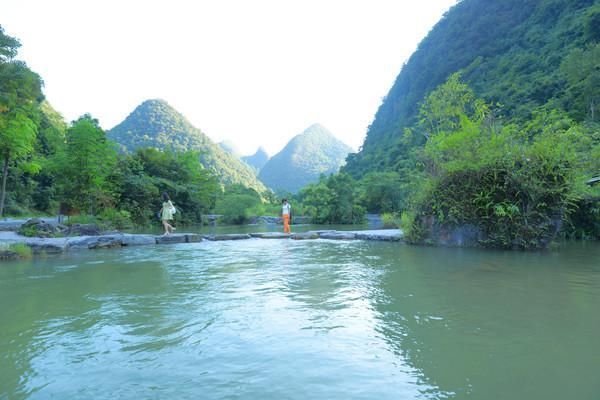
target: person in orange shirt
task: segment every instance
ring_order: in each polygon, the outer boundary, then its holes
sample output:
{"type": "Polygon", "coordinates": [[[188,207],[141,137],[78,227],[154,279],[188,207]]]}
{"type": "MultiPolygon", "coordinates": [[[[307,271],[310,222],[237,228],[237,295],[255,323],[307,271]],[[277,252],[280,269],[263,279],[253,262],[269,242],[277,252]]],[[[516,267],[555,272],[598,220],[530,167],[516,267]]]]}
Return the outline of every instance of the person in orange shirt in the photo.
{"type": "Polygon", "coordinates": [[[291,219],[291,205],[289,204],[287,199],[283,199],[282,202],[282,217],[284,229],[284,233],[291,233],[290,225],[291,219]]]}

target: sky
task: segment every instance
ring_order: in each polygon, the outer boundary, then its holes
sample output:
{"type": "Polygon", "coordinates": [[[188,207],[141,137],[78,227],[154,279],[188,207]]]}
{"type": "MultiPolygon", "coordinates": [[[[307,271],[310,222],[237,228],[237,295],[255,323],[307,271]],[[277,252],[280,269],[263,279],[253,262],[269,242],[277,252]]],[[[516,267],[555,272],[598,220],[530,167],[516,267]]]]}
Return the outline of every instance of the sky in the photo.
{"type": "Polygon", "coordinates": [[[18,56],[43,78],[46,98],[69,122],[87,112],[97,118],[105,130],[119,123],[145,99],[164,99],[216,142],[224,140],[232,142],[242,154],[251,154],[261,145],[273,156],[291,139],[315,122],[322,124],[336,136],[356,150],[360,147],[377,110],[404,64],[427,33],[457,0],[210,0],[101,0],[1,0],[0,5],[0,23],[7,34],[18,38],[23,43],[18,56]]]}

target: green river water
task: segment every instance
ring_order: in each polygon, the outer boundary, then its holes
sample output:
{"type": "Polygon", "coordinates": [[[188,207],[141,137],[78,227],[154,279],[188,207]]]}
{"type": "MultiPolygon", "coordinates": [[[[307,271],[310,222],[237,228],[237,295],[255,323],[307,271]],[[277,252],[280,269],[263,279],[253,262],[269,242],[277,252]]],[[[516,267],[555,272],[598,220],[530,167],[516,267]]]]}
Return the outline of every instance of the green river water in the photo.
{"type": "Polygon", "coordinates": [[[414,247],[396,243],[349,241],[254,240],[217,242],[74,252],[65,255],[0,264],[0,399],[497,399],[600,399],[600,242],[568,243],[553,251],[533,253],[414,247]]]}

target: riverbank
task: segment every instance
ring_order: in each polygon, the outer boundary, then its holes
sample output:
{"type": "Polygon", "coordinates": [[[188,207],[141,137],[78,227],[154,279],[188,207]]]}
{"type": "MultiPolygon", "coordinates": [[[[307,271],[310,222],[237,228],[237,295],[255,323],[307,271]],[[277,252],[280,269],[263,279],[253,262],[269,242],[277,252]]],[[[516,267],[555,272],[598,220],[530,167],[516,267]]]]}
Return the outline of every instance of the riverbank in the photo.
{"type": "Polygon", "coordinates": [[[34,254],[58,254],[73,250],[87,250],[133,246],[156,245],[183,243],[195,243],[205,241],[221,241],[257,239],[306,240],[328,239],[333,240],[364,240],[387,241],[400,241],[402,237],[402,231],[398,229],[389,229],[385,230],[361,230],[353,231],[319,230],[297,233],[287,234],[276,232],[242,233],[216,234],[180,233],[165,235],[114,233],[95,236],[82,236],[51,238],[28,237],[20,235],[13,231],[0,231],[0,242],[8,245],[21,244],[28,246],[34,254]]]}

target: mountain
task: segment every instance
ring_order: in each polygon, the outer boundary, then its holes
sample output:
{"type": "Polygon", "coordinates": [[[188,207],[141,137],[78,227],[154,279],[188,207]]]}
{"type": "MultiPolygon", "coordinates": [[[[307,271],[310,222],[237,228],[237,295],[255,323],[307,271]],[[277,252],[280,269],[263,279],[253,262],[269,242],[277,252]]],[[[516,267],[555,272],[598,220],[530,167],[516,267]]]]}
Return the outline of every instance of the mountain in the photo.
{"type": "Polygon", "coordinates": [[[268,161],[260,171],[259,179],[273,190],[295,193],[308,184],[318,181],[320,174],[330,174],[338,171],[348,153],[351,152],[351,148],[333,136],[331,132],[319,124],[314,124],[308,128],[301,134],[296,136],[277,154],[268,161]]]}
{"type": "Polygon", "coordinates": [[[163,100],[155,99],[145,101],[141,104],[122,122],[107,132],[108,137],[119,144],[122,150],[131,151],[143,147],[152,147],[160,149],[170,149],[176,151],[185,151],[190,150],[199,151],[202,164],[217,175],[223,184],[233,184],[238,183],[262,192],[267,188],[258,180],[250,167],[236,157],[223,150],[220,146],[211,141],[202,131],[196,128],[181,114],[163,100]]]}
{"type": "Polygon", "coordinates": [[[218,144],[223,150],[237,158],[241,158],[240,152],[234,143],[228,140],[225,140],[218,143],[218,144]]]}
{"type": "Polygon", "coordinates": [[[265,151],[263,147],[259,147],[255,153],[255,154],[248,156],[244,156],[240,158],[256,171],[257,175],[263,167],[269,160],[269,154],[265,151]]]}
{"type": "Polygon", "coordinates": [[[569,87],[561,66],[564,58],[577,49],[585,50],[597,45],[600,38],[600,0],[462,0],[450,9],[422,41],[403,67],[376,114],[360,152],[349,156],[344,170],[359,178],[369,171],[393,170],[401,166],[411,151],[401,143],[405,128],[415,124],[420,106],[426,95],[456,72],[461,72],[461,79],[473,89],[476,96],[497,107],[500,118],[521,121],[528,120],[535,109],[546,104],[563,108],[576,120],[584,120],[587,111],[581,95],[582,87],[569,87]]]}

